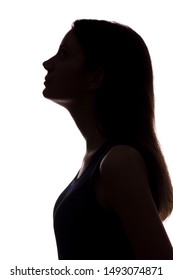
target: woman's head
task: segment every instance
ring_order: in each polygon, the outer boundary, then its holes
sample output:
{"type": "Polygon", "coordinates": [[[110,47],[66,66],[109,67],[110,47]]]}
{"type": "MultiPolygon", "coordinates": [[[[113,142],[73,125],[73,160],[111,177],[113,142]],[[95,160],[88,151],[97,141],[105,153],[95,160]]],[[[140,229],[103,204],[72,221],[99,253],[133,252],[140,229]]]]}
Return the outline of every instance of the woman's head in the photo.
{"type": "Polygon", "coordinates": [[[119,137],[120,141],[127,141],[143,135],[143,133],[147,133],[147,129],[151,128],[154,123],[154,103],[152,67],[149,52],[142,38],[137,33],[127,26],[114,22],[110,22],[102,20],[76,20],[72,25],[72,29],[84,52],[85,56],[85,68],[89,71],[94,70],[101,66],[104,68],[104,78],[102,84],[95,97],[95,115],[99,129],[104,136],[111,138],[115,138],[119,137]]]}
{"type": "Polygon", "coordinates": [[[78,40],[71,29],[64,37],[60,45],[59,50],[56,55],[51,58],[43,63],[44,68],[48,71],[48,75],[46,77],[46,87],[43,93],[44,97],[52,100],[61,105],[68,107],[68,105],[74,102],[79,103],[78,101],[86,95],[89,89],[88,86],[89,77],[88,73],[85,68],[84,62],[85,60],[85,56],[82,48],[78,40]]]}

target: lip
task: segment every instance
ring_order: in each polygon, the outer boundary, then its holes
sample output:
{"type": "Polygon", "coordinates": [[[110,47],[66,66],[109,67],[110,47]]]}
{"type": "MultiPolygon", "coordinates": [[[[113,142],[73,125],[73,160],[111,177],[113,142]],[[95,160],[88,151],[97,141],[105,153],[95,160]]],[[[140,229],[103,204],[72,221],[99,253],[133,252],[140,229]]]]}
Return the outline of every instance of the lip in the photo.
{"type": "Polygon", "coordinates": [[[50,82],[51,82],[50,77],[47,75],[45,78],[45,83],[50,82]]]}
{"type": "Polygon", "coordinates": [[[44,85],[46,85],[50,83],[50,81],[49,80],[45,80],[44,85]]]}

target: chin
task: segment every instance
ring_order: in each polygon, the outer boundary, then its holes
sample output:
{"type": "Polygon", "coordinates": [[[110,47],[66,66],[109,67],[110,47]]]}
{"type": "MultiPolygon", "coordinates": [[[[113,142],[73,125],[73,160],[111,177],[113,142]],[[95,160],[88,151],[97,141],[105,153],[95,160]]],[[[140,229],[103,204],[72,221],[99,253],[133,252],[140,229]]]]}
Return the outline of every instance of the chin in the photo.
{"type": "Polygon", "coordinates": [[[63,97],[57,96],[57,92],[56,91],[56,95],[53,95],[52,91],[47,89],[46,87],[43,91],[43,95],[45,98],[50,100],[61,106],[65,107],[66,109],[70,108],[70,107],[74,102],[74,100],[73,99],[68,97],[66,98],[65,99],[63,95],[63,97]]]}
{"type": "Polygon", "coordinates": [[[52,99],[54,98],[50,91],[46,88],[43,90],[43,95],[45,98],[52,99]]]}

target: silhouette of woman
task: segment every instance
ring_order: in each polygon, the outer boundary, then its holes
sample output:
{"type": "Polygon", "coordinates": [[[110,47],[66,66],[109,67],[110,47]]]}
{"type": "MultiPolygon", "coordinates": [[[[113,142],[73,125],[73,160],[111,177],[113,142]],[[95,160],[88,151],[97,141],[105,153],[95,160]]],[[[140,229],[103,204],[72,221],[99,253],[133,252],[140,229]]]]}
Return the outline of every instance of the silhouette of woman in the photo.
{"type": "Polygon", "coordinates": [[[171,213],[173,206],[173,191],[166,163],[156,136],[155,127],[153,77],[151,59],[146,45],[141,37],[129,27],[115,22],[110,22],[103,20],[90,20],[82,19],[74,22],[70,31],[66,34],[61,43],[57,54],[42,64],[48,72],[43,93],[44,97],[51,100],[64,107],[68,110],[86,141],[86,153],[79,171],[72,181],[60,195],[54,207],[54,227],[59,259],[82,260],[169,259],[173,259],[173,249],[162,223],[171,213]]]}

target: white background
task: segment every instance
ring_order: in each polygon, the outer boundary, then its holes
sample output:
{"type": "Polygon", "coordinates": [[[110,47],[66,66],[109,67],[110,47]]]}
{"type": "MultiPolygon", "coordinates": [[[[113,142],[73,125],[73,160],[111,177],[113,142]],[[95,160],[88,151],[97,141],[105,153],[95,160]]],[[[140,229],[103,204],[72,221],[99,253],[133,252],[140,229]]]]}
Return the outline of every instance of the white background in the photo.
{"type": "MultiPolygon", "coordinates": [[[[138,32],[144,39],[149,49],[153,63],[156,106],[156,122],[157,132],[169,170],[172,181],[173,179],[173,131],[172,127],[173,113],[172,107],[173,97],[172,75],[173,71],[173,45],[172,34],[173,22],[171,2],[167,0],[161,1],[128,1],[123,0],[89,1],[27,0],[19,0],[11,1],[7,0],[0,4],[0,87],[0,168],[1,172],[0,179],[0,219],[1,223],[0,238],[0,249],[5,269],[21,264],[31,265],[38,264],[42,265],[57,263],[57,252],[53,229],[53,220],[52,216],[54,204],[59,195],[76,174],[80,166],[85,150],[85,142],[67,110],[43,97],[44,81],[47,71],[43,69],[42,63],[56,53],[63,37],[71,28],[72,22],[77,19],[88,18],[102,19],[116,21],[128,25],[138,32]]],[[[170,239],[173,245],[173,214],[164,224],[170,239]]]]}

